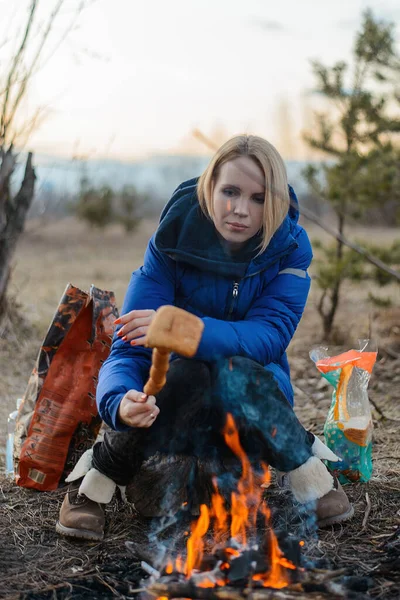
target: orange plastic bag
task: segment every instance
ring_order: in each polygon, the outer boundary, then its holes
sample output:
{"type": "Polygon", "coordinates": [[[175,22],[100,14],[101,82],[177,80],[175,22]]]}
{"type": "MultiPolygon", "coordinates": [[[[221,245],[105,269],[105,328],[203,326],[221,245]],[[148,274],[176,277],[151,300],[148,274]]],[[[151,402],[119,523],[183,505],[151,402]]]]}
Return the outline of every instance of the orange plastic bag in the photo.
{"type": "Polygon", "coordinates": [[[29,381],[18,416],[14,441],[14,453],[16,481],[19,486],[44,490],[54,490],[67,477],[81,454],[94,443],[101,424],[96,405],[95,394],[98,372],[110,350],[114,321],[118,316],[114,294],[92,286],[89,294],[69,284],[65,291],[38,355],[37,362],[29,381]]]}
{"type": "Polygon", "coordinates": [[[329,462],[328,466],[338,478],[341,483],[354,482],[358,481],[365,482],[371,478],[373,469],[372,458],[372,441],[373,425],[367,389],[371,373],[377,357],[376,345],[370,340],[359,340],[359,350],[353,349],[332,357],[328,355],[327,348],[321,347],[312,350],[310,356],[325,379],[333,386],[332,401],[324,427],[325,440],[329,448],[341,459],[337,462],[329,462]]]}

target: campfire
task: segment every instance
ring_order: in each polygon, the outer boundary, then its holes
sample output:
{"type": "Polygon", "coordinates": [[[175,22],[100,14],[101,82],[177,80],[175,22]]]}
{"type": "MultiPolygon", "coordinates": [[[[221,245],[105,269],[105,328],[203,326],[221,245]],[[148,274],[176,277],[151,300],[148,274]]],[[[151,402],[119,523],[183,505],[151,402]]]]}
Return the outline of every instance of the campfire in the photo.
{"type": "Polygon", "coordinates": [[[281,588],[287,586],[293,579],[290,572],[296,572],[296,565],[285,557],[279,546],[277,539],[270,525],[270,511],[262,499],[264,488],[269,485],[270,477],[268,466],[263,464],[261,473],[254,473],[249,460],[240,444],[238,432],[232,416],[228,415],[223,434],[227,445],[241,461],[242,474],[237,486],[237,491],[232,492],[229,512],[226,507],[225,499],[218,489],[217,477],[213,479],[214,491],[209,509],[204,503],[200,507],[200,515],[197,521],[191,525],[191,532],[187,542],[186,558],[179,555],[174,559],[168,561],[160,576],[169,576],[172,581],[190,581],[200,588],[219,587],[234,583],[239,585],[250,578],[258,586],[281,588]],[[257,538],[257,528],[262,517],[270,533],[260,544],[257,538]],[[205,550],[207,536],[212,533],[212,549],[208,554],[205,550]]]}
{"type": "Polygon", "coordinates": [[[196,586],[206,588],[248,583],[249,579],[258,587],[283,588],[293,581],[293,575],[297,570],[297,565],[286,557],[279,546],[277,538],[270,524],[270,511],[263,499],[263,492],[270,482],[270,473],[267,464],[261,464],[262,473],[255,473],[246,454],[241,446],[238,433],[232,415],[228,414],[223,434],[227,445],[241,461],[242,474],[237,486],[237,491],[232,492],[229,512],[226,507],[225,499],[218,489],[217,477],[213,479],[214,491],[209,509],[204,503],[200,507],[200,516],[191,528],[191,533],[187,543],[186,559],[179,555],[175,560],[170,560],[165,568],[165,573],[180,580],[184,579],[192,581],[196,586]],[[209,553],[205,553],[206,535],[212,533],[214,546],[209,553]],[[257,531],[261,524],[268,532],[260,544],[257,531]]]}
{"type": "MultiPolygon", "coordinates": [[[[272,528],[271,513],[263,497],[265,489],[271,482],[270,472],[267,464],[261,464],[259,469],[253,469],[249,459],[240,443],[238,432],[232,415],[228,414],[223,434],[227,445],[241,462],[241,476],[230,498],[226,499],[219,489],[216,474],[213,480],[214,491],[209,507],[203,503],[200,507],[200,515],[187,533],[186,553],[163,561],[163,565],[158,569],[143,560],[141,566],[151,577],[146,581],[143,597],[164,600],[168,598],[201,598],[206,600],[250,598],[250,594],[258,598],[301,598],[304,592],[325,591],[332,597],[347,597],[345,591],[350,583],[357,585],[353,578],[346,577],[347,586],[334,580],[345,575],[346,571],[304,570],[301,551],[305,541],[290,536],[285,532],[277,535],[272,528]],[[339,589],[343,589],[344,593],[339,595],[339,589]]],[[[135,553],[134,548],[128,544],[128,548],[135,553]]]]}

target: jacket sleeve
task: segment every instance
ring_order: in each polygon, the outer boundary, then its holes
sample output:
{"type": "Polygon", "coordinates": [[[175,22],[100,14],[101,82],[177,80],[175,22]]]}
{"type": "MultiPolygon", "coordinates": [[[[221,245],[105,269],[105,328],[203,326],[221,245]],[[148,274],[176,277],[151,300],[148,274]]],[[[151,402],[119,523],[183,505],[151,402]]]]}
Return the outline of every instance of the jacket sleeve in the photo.
{"type": "Polygon", "coordinates": [[[205,326],[201,342],[196,357],[200,360],[207,360],[212,361],[220,358],[238,355],[250,358],[264,365],[278,361],[284,353],[292,338],[303,313],[310,287],[310,279],[307,270],[312,258],[311,246],[305,231],[301,228],[297,238],[298,247],[280,266],[279,272],[275,278],[265,286],[263,294],[253,303],[244,320],[235,322],[219,320],[207,317],[203,319],[205,326]]]}
{"type": "MultiPolygon", "coordinates": [[[[142,347],[134,347],[122,341],[115,333],[110,354],[100,370],[96,396],[97,404],[100,416],[109,426],[116,430],[126,430],[130,427],[121,423],[118,418],[118,408],[124,394],[131,389],[141,391],[148,377],[151,361],[151,349],[142,347]]],[[[133,273],[127,290],[121,313],[124,314],[135,309],[152,309],[156,310],[161,306],[167,304],[174,304],[175,296],[175,265],[172,259],[156,250],[153,236],[148,245],[144,259],[144,265],[133,273]]]]}

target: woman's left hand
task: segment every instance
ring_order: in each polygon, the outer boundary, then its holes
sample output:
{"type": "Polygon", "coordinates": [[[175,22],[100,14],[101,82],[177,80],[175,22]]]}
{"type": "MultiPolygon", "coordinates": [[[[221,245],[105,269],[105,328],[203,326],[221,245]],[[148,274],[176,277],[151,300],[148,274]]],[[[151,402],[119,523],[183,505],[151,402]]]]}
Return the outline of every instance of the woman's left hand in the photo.
{"type": "Polygon", "coordinates": [[[113,323],[117,325],[122,323],[123,325],[120,329],[117,334],[124,342],[128,342],[132,345],[145,345],[147,332],[151,322],[155,315],[155,310],[148,309],[150,310],[133,310],[116,319],[117,320],[113,323]]]}

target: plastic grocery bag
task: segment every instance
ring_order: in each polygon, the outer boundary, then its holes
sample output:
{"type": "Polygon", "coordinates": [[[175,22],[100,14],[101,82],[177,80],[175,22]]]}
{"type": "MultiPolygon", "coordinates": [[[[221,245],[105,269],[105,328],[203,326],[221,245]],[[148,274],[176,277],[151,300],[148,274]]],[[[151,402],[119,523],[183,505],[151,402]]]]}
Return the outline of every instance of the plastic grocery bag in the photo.
{"type": "Polygon", "coordinates": [[[324,433],[326,444],[341,460],[335,463],[328,463],[329,468],[333,471],[342,483],[361,481],[366,483],[372,476],[372,439],[373,425],[367,389],[371,373],[377,357],[375,346],[370,340],[359,340],[360,350],[350,350],[337,356],[329,357],[327,348],[319,347],[312,350],[310,356],[317,368],[333,387],[332,401],[324,427],[324,433]]]}
{"type": "Polygon", "coordinates": [[[38,354],[37,362],[32,372],[18,415],[14,440],[14,456],[16,481],[19,486],[51,491],[64,481],[82,453],[94,443],[101,424],[96,405],[95,394],[98,372],[102,364],[109,354],[113,332],[113,324],[118,315],[113,293],[92,286],[89,294],[68,284],[38,354]]]}

